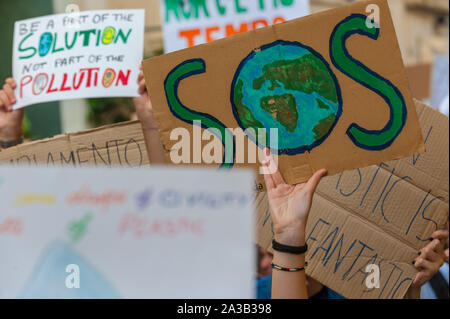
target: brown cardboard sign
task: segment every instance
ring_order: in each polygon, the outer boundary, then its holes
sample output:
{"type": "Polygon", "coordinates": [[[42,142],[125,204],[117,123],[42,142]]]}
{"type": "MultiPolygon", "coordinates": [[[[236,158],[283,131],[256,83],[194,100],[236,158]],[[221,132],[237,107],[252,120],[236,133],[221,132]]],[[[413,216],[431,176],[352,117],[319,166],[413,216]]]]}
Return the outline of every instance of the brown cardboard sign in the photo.
{"type": "Polygon", "coordinates": [[[51,138],[28,143],[0,151],[0,162],[13,164],[28,165],[67,166],[71,167],[98,166],[140,167],[145,166],[149,163],[140,121],[132,121],[69,134],[61,135],[51,138]]]}
{"type": "MultiPolygon", "coordinates": [[[[324,178],[317,189],[308,221],[306,237],[309,248],[307,274],[347,298],[403,298],[417,272],[412,264],[419,250],[427,244],[432,232],[443,227],[447,223],[449,216],[449,122],[447,117],[416,100],[417,112],[425,141],[426,153],[355,170],[324,178]],[[366,267],[373,264],[379,267],[379,288],[370,289],[365,285],[369,274],[366,267]]],[[[266,193],[261,193],[256,197],[257,213],[257,242],[261,247],[271,250],[272,231],[266,193]]]]}
{"type": "MultiPolygon", "coordinates": [[[[426,244],[426,240],[434,230],[443,226],[448,219],[449,185],[449,118],[417,101],[416,108],[428,152],[402,159],[326,177],[320,184],[315,196],[307,227],[307,235],[309,248],[307,273],[320,282],[348,298],[402,298],[416,273],[411,261],[417,256],[417,251],[426,244]],[[368,290],[365,285],[366,274],[365,267],[372,263],[380,267],[380,288],[368,290]]],[[[134,121],[99,128],[28,143],[0,151],[0,163],[61,165],[78,167],[86,165],[136,167],[149,165],[140,122],[134,121]]],[[[258,193],[255,200],[256,212],[257,244],[271,251],[272,230],[266,192],[258,193]]]]}
{"type": "Polygon", "coordinates": [[[431,97],[431,86],[432,64],[416,64],[418,65],[407,66],[405,69],[408,80],[413,98],[420,99],[418,100],[423,100],[427,99],[431,97]]]}
{"type": "Polygon", "coordinates": [[[175,164],[208,164],[226,167],[252,165],[256,168],[258,163],[253,150],[270,146],[273,153],[278,154],[278,166],[286,181],[291,184],[306,181],[317,169],[326,168],[332,174],[424,152],[423,141],[388,6],[385,0],[360,1],[324,12],[146,60],[142,65],[165,149],[169,151],[168,161],[175,164]],[[380,15],[365,13],[375,5],[380,15]],[[243,139],[236,131],[245,132],[243,139]]]}

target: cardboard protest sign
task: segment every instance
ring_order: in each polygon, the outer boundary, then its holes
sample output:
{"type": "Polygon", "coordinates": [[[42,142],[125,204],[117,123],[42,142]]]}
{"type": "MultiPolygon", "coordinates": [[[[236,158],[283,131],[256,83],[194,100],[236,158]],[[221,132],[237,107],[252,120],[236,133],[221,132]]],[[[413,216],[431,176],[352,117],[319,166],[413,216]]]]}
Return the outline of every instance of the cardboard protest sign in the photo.
{"type": "Polygon", "coordinates": [[[148,166],[149,162],[145,143],[140,122],[138,121],[131,121],[63,135],[52,138],[27,143],[0,151],[0,163],[24,165],[33,165],[44,164],[48,166],[82,167],[89,166],[105,166],[110,167],[115,166],[129,168],[136,168],[148,166]]]}
{"type": "MultiPolygon", "coordinates": [[[[416,272],[409,261],[424,244],[423,239],[428,238],[432,231],[442,226],[448,218],[448,195],[449,191],[448,170],[448,118],[416,101],[416,107],[427,149],[427,153],[414,155],[404,159],[385,163],[328,177],[320,184],[314,200],[307,230],[309,250],[308,256],[309,260],[308,274],[348,298],[402,298],[416,272]],[[362,273],[356,271],[363,268],[368,260],[380,267],[380,288],[366,293],[362,273]]],[[[5,163],[61,165],[78,167],[86,165],[136,167],[148,164],[140,122],[129,122],[30,143],[0,151],[0,161],[5,163]],[[67,161],[73,157],[74,161],[67,161]]],[[[264,192],[256,196],[257,218],[256,224],[257,232],[256,240],[261,247],[271,250],[272,231],[267,199],[264,192]]]]}
{"type": "Polygon", "coordinates": [[[238,0],[221,1],[209,0],[192,1],[162,0],[161,5],[161,18],[163,25],[164,49],[166,53],[183,49],[233,35],[253,30],[307,15],[309,11],[309,0],[272,1],[264,0],[248,0],[244,1],[238,0]]]}
{"type": "Polygon", "coordinates": [[[220,40],[146,60],[143,64],[144,72],[164,146],[170,151],[169,162],[176,164],[209,164],[226,167],[257,164],[255,153],[257,144],[260,150],[267,146],[278,156],[278,166],[286,181],[291,184],[306,181],[317,169],[326,168],[332,174],[410,155],[424,151],[423,142],[387,2],[383,0],[362,1],[346,6],[220,40]],[[375,5],[379,10],[379,19],[376,24],[366,12],[375,5]]]}
{"type": "MultiPolygon", "coordinates": [[[[427,152],[402,159],[351,171],[324,178],[317,189],[308,221],[306,236],[309,249],[307,256],[308,265],[307,274],[338,293],[348,298],[403,298],[417,272],[412,264],[419,250],[427,244],[432,232],[443,228],[449,217],[449,122],[447,117],[417,101],[416,105],[427,152]],[[378,266],[379,274],[379,286],[370,288],[367,284],[373,271],[366,268],[372,264],[378,266]]],[[[257,213],[257,241],[261,247],[271,250],[271,242],[273,235],[265,191],[256,197],[257,213]]]]}
{"type": "Polygon", "coordinates": [[[123,169],[0,167],[0,253],[2,260],[0,267],[0,298],[240,298],[254,298],[254,245],[252,241],[252,189],[253,177],[250,171],[224,173],[208,169],[123,169]],[[228,233],[232,226],[233,236],[228,233]]]}
{"type": "Polygon", "coordinates": [[[431,94],[431,86],[432,64],[416,64],[418,65],[407,66],[405,69],[411,91],[413,98],[426,102],[430,98],[431,94]]]}
{"type": "Polygon", "coordinates": [[[15,91],[18,101],[13,108],[19,108],[37,103],[69,99],[100,97],[132,97],[137,96],[137,79],[143,55],[144,29],[144,10],[102,10],[53,15],[17,21],[15,25],[13,51],[13,75],[19,85],[15,91]]]}

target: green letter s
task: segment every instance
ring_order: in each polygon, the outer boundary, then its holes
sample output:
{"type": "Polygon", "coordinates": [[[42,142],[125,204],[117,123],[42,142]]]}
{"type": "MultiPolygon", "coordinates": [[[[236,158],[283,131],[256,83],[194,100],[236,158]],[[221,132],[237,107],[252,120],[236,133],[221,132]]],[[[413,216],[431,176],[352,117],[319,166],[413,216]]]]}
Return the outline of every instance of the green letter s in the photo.
{"type": "Polygon", "coordinates": [[[380,130],[368,130],[355,123],[351,124],[346,133],[356,145],[361,148],[371,150],[381,150],[390,146],[402,130],[406,122],[407,116],[407,111],[404,99],[398,88],[394,86],[391,82],[368,68],[349,54],[345,46],[345,42],[351,35],[356,34],[364,35],[376,40],[379,35],[379,28],[366,24],[367,16],[360,14],[352,14],[337,25],[333,31],[330,40],[330,57],[335,67],[348,76],[362,85],[380,95],[385,101],[389,107],[390,111],[390,118],[385,127],[380,130]]]}
{"type": "Polygon", "coordinates": [[[31,58],[37,53],[37,49],[33,47],[23,48],[22,47],[22,46],[27,39],[33,35],[33,33],[31,33],[24,37],[20,43],[18,48],[19,52],[25,52],[31,50],[33,51],[33,53],[27,56],[22,56],[18,58],[20,59],[26,59],[31,58]]]}
{"type": "MultiPolygon", "coordinates": [[[[182,80],[194,75],[204,73],[206,69],[205,63],[203,59],[192,59],[184,62],[175,67],[168,75],[164,83],[165,92],[168,105],[172,113],[179,119],[191,125],[195,121],[201,121],[202,127],[206,129],[210,128],[214,128],[219,131],[221,136],[217,136],[222,142],[225,148],[223,162],[221,167],[226,168],[230,168],[234,165],[235,149],[235,139],[233,133],[225,127],[225,125],[215,118],[208,114],[198,112],[190,109],[183,105],[178,96],[178,89],[179,85],[182,80]]],[[[210,132],[214,134],[214,130],[210,132]]]]}

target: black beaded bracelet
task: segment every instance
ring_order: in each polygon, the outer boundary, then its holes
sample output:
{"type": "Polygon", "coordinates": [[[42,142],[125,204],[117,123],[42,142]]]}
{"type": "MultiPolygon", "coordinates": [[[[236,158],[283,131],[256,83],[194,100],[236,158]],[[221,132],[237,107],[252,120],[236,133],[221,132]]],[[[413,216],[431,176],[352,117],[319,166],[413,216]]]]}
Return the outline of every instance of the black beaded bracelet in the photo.
{"type": "Polygon", "coordinates": [[[305,268],[304,267],[294,268],[283,267],[272,263],[272,269],[280,270],[283,271],[292,272],[296,272],[305,270],[305,268]]]}
{"type": "Polygon", "coordinates": [[[276,251],[294,254],[302,254],[306,253],[308,248],[307,244],[306,244],[303,246],[290,246],[279,243],[277,241],[273,240],[272,245],[274,250],[276,251]]]}

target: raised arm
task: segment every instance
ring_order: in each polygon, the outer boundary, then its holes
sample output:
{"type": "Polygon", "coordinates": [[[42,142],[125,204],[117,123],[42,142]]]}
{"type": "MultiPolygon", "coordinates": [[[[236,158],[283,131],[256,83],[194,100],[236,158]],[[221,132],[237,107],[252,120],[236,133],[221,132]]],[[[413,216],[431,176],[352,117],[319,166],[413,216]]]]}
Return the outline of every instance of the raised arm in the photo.
{"type": "Polygon", "coordinates": [[[22,128],[22,123],[25,109],[13,110],[13,106],[16,102],[16,98],[13,90],[16,88],[16,83],[14,79],[8,78],[5,82],[0,91],[0,149],[14,146],[23,142],[22,128]]]}
{"type": "Polygon", "coordinates": [[[140,97],[133,99],[137,115],[141,123],[144,137],[146,144],[149,160],[151,164],[165,164],[167,163],[163,146],[160,139],[157,122],[153,115],[152,103],[151,102],[147,90],[143,72],[141,72],[138,79],[140,97]]]}
{"type": "MultiPolygon", "coordinates": [[[[326,173],[325,169],[319,170],[312,176],[308,182],[296,185],[290,185],[286,184],[278,169],[274,173],[264,175],[275,236],[273,265],[272,286],[272,298],[277,299],[308,299],[306,283],[305,264],[305,253],[301,252],[305,246],[305,237],[306,225],[315,190],[321,179],[326,173]]],[[[263,165],[267,167],[273,167],[273,159],[270,155],[270,151],[266,150],[266,154],[269,160],[263,165]]]]}

